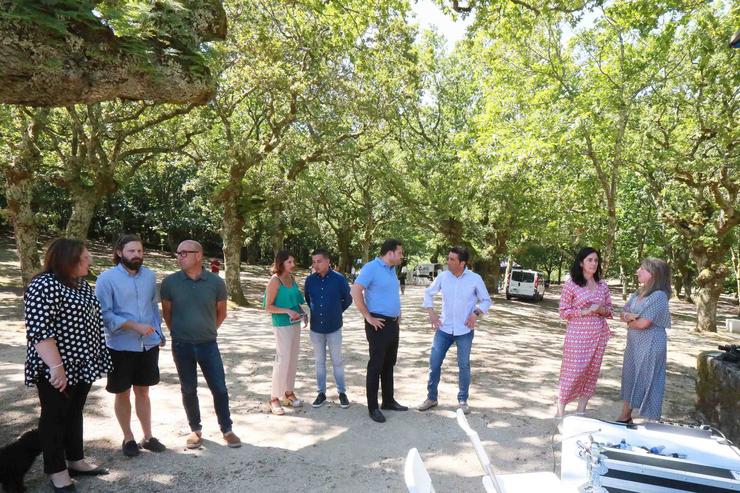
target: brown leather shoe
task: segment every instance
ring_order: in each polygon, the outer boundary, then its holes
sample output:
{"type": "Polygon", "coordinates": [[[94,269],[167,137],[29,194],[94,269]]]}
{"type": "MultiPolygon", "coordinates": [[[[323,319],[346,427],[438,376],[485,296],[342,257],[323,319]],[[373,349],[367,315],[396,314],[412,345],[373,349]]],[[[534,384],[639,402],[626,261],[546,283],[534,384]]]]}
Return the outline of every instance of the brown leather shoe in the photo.
{"type": "Polygon", "coordinates": [[[186,440],[186,447],[189,449],[196,449],[201,447],[203,441],[201,432],[197,431],[193,431],[188,436],[186,440]]]}
{"type": "Polygon", "coordinates": [[[242,446],[242,443],[238,436],[232,431],[223,434],[223,438],[229,448],[238,448],[242,446]]]}

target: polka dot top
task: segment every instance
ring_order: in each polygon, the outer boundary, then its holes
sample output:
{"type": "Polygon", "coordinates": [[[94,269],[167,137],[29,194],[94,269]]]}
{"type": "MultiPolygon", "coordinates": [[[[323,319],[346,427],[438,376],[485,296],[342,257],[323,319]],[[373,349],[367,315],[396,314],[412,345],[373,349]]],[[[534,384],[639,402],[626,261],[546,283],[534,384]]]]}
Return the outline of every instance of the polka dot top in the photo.
{"type": "Polygon", "coordinates": [[[78,288],[72,288],[65,285],[52,273],[44,273],[33,279],[24,295],[25,320],[27,335],[27,356],[25,366],[25,385],[32,386],[39,378],[50,379],[50,371],[37,352],[34,346],[40,341],[54,337],[63,362],[69,386],[82,382],[91,383],[112,369],[111,357],[105,345],[104,326],[99,303],[91,286],[83,280],[78,288]]]}

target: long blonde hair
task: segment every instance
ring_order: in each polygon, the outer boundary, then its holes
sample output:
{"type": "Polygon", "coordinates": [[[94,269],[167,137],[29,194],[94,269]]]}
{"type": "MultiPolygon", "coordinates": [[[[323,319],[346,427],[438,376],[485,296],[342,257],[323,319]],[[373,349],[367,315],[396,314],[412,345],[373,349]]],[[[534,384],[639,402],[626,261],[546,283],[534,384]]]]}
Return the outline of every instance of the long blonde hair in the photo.
{"type": "Polygon", "coordinates": [[[655,291],[663,291],[669,299],[672,295],[671,280],[671,272],[670,265],[666,262],[657,258],[647,258],[642,261],[641,266],[651,274],[651,279],[640,288],[639,293],[643,298],[648,296],[655,291]]]}

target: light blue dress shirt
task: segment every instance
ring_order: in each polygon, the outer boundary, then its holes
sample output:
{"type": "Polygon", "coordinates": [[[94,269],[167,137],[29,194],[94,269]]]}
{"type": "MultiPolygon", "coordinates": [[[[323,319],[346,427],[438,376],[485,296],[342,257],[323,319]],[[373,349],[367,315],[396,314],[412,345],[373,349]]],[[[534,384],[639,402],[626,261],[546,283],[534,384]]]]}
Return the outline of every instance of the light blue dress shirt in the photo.
{"type": "Polygon", "coordinates": [[[442,292],[443,302],[440,330],[454,336],[465,335],[471,331],[464,323],[474,311],[476,307],[484,313],[488,311],[491,305],[491,298],[480,275],[471,271],[466,267],[462,274],[458,277],[448,270],[442,272],[438,275],[430,286],[425,289],[423,308],[433,308],[433,298],[435,294],[442,292]]]}
{"type": "Polygon", "coordinates": [[[102,315],[105,325],[106,345],[112,349],[120,351],[135,351],[140,352],[159,345],[165,339],[161,327],[161,320],[156,293],[156,277],[154,272],[142,266],[136,274],[131,275],[121,263],[101,273],[97,280],[95,292],[101,306],[102,315]],[[121,328],[122,324],[129,320],[139,323],[150,324],[156,332],[148,336],[144,337],[133,330],[121,328]]]}
{"type": "Polygon", "coordinates": [[[399,317],[401,312],[400,291],[400,283],[396,274],[396,270],[395,266],[386,264],[380,257],[377,257],[363,266],[355,282],[365,287],[364,295],[365,303],[369,312],[390,317],[399,317]]]}

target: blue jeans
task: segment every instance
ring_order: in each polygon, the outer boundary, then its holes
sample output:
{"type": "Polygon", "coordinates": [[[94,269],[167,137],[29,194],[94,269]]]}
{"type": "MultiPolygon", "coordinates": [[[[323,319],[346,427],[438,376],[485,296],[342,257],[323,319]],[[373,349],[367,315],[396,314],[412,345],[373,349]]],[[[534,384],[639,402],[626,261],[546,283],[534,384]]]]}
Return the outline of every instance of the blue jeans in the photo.
{"type": "Polygon", "coordinates": [[[183,403],[191,431],[201,431],[202,427],[197,392],[197,366],[200,366],[201,370],[213,397],[214,406],[221,432],[226,433],[232,430],[232,422],[230,418],[228,391],[226,387],[224,369],[217,342],[195,343],[172,341],[172,352],[180,382],[183,403]]]}
{"type": "Polygon", "coordinates": [[[441,375],[441,367],[447,352],[453,343],[457,345],[457,356],[459,372],[459,384],[458,401],[468,401],[470,381],[470,356],[474,334],[474,330],[464,335],[454,336],[438,329],[435,334],[433,341],[429,364],[428,399],[436,401],[438,397],[438,386],[441,375]]]}
{"type": "Polygon", "coordinates": [[[345,393],[345,382],[344,371],[341,347],[342,345],[342,329],[327,334],[310,331],[310,337],[314,350],[315,358],[317,389],[320,393],[326,393],[326,348],[328,346],[333,369],[333,373],[337,388],[339,393],[345,393]]]}

